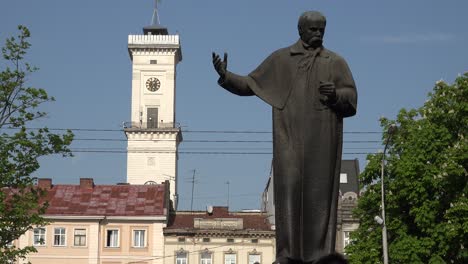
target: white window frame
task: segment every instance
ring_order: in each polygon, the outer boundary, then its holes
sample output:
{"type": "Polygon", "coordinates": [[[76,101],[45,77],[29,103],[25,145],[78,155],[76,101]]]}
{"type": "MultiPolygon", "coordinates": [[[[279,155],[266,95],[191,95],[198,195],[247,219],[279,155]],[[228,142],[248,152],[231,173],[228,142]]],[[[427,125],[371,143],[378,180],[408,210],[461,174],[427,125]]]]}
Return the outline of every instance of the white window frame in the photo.
{"type": "Polygon", "coordinates": [[[343,250],[352,242],[351,235],[351,233],[352,231],[347,230],[343,230],[343,250]]]}
{"type": "Polygon", "coordinates": [[[136,229],[132,229],[132,247],[135,248],[146,248],[147,246],[147,229],[143,228],[134,228],[136,229]],[[137,231],[138,232],[143,232],[144,237],[143,238],[143,245],[137,245],[135,244],[136,240],[135,240],[137,231]]]}
{"type": "Polygon", "coordinates": [[[108,248],[119,248],[120,246],[120,229],[118,228],[107,228],[105,231],[105,247],[108,248]],[[112,241],[109,241],[108,232],[110,231],[117,231],[117,240],[116,245],[110,245],[113,243],[109,243],[112,241]]]}
{"type": "Polygon", "coordinates": [[[47,231],[46,227],[36,227],[35,229],[34,227],[32,234],[33,232],[33,236],[32,243],[33,241],[33,246],[46,246],[47,244],[47,231]],[[43,243],[36,243],[35,236],[36,238],[36,230],[44,230],[43,234],[38,234],[39,236],[43,236],[43,243]]]}
{"type": "Polygon", "coordinates": [[[87,229],[85,228],[74,228],[73,231],[73,246],[76,247],[86,247],[87,245],[87,229]],[[76,235],[77,237],[76,232],[78,230],[83,230],[85,231],[84,235],[84,239],[85,241],[84,245],[77,245],[76,242],[76,235]]]}
{"type": "Polygon", "coordinates": [[[52,243],[54,247],[66,247],[67,243],[67,239],[66,235],[67,231],[65,227],[54,227],[53,239],[53,243],[52,243]],[[60,237],[59,238],[59,244],[56,244],[56,236],[60,237]],[[57,230],[60,230],[59,234],[58,232],[57,234],[57,230]],[[61,242],[63,242],[64,243],[62,245],[61,242]],[[63,232],[63,233],[61,232],[62,230],[63,232]],[[63,237],[63,241],[62,240],[63,237]]]}
{"type": "Polygon", "coordinates": [[[348,174],[346,173],[340,173],[340,183],[348,183],[348,174]]]}
{"type": "Polygon", "coordinates": [[[262,257],[260,253],[256,252],[258,253],[248,253],[248,264],[253,264],[257,261],[255,260],[251,260],[251,256],[257,256],[258,260],[258,263],[262,263],[261,262],[262,257]]]}
{"type": "Polygon", "coordinates": [[[200,254],[200,264],[212,264],[213,262],[213,252],[209,251],[202,251],[200,254]],[[203,258],[204,256],[204,254],[209,254],[210,258],[209,259],[207,258],[203,258]]]}
{"type": "Polygon", "coordinates": [[[188,264],[188,252],[183,250],[179,251],[178,250],[175,254],[176,258],[175,259],[175,264],[188,264]],[[179,255],[180,254],[185,254],[185,257],[184,258],[180,258],[179,255]]]}
{"type": "Polygon", "coordinates": [[[226,252],[224,255],[224,264],[237,264],[237,254],[234,252],[226,252]],[[232,262],[233,261],[227,258],[229,256],[234,256],[234,261],[232,262]]]}

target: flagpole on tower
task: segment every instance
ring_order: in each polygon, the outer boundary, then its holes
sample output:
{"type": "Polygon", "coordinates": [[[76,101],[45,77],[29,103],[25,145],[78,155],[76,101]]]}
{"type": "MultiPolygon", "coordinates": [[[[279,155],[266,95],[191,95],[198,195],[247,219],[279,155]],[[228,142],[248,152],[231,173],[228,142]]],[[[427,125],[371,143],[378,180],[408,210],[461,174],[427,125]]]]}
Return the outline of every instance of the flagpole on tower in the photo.
{"type": "Polygon", "coordinates": [[[162,0],[154,0],[154,4],[153,13],[150,25],[143,28],[144,35],[168,35],[168,31],[166,27],[162,26],[161,25],[158,12],[158,3],[162,0]]]}
{"type": "Polygon", "coordinates": [[[154,6],[152,18],[151,23],[152,26],[156,25],[160,25],[160,22],[158,12],[158,4],[159,0],[154,0],[154,6]]]}

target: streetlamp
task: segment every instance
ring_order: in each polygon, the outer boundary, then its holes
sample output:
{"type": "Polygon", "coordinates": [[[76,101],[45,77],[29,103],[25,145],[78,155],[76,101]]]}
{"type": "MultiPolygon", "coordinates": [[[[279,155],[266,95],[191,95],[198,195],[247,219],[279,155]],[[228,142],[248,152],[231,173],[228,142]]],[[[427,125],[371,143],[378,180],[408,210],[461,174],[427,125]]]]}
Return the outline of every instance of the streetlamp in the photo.
{"type": "Polygon", "coordinates": [[[380,219],[377,215],[375,219],[379,224],[383,225],[382,226],[382,242],[383,256],[383,260],[384,264],[388,264],[388,251],[387,236],[387,232],[385,208],[385,203],[384,180],[385,157],[385,156],[387,148],[391,138],[395,132],[397,128],[395,124],[391,124],[393,125],[390,125],[387,131],[387,138],[383,153],[381,165],[381,202],[382,214],[380,219]]]}

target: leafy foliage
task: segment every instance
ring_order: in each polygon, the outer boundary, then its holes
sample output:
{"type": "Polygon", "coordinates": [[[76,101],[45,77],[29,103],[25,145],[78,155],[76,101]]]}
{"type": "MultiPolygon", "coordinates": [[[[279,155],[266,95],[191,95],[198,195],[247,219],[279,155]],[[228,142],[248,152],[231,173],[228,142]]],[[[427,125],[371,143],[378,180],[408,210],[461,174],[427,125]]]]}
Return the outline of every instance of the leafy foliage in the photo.
{"type": "Polygon", "coordinates": [[[31,246],[20,248],[12,242],[19,238],[22,234],[36,226],[41,226],[47,223],[41,216],[45,211],[48,204],[40,199],[45,196],[46,191],[35,186],[36,179],[30,175],[40,167],[38,158],[53,154],[61,154],[69,157],[71,153],[68,148],[73,138],[73,134],[69,131],[63,135],[52,134],[46,127],[36,130],[25,127],[32,122],[47,115],[37,108],[43,103],[55,100],[43,89],[27,86],[27,77],[38,69],[23,61],[30,46],[28,40],[30,33],[26,27],[19,25],[19,36],[8,38],[5,45],[2,49],[3,60],[0,75],[0,221],[0,263],[9,263],[8,261],[24,258],[29,252],[35,252],[35,248],[31,246]]]}
{"type": "MultiPolygon", "coordinates": [[[[388,233],[389,263],[468,263],[468,197],[467,177],[468,153],[467,135],[468,125],[468,74],[464,74],[456,79],[452,86],[442,81],[437,82],[432,93],[428,94],[428,100],[421,108],[409,110],[402,109],[395,120],[381,119],[381,125],[385,132],[391,124],[396,124],[398,129],[389,142],[388,154],[385,158],[386,162],[384,180],[386,194],[385,201],[388,233]]],[[[380,183],[382,154],[368,155],[369,163],[359,179],[366,189],[359,202],[355,214],[361,221],[359,229],[352,234],[353,242],[347,249],[351,263],[382,263],[382,246],[381,229],[372,218],[380,213],[381,192],[380,183]]],[[[384,132],[383,141],[389,136],[384,132]]]]}

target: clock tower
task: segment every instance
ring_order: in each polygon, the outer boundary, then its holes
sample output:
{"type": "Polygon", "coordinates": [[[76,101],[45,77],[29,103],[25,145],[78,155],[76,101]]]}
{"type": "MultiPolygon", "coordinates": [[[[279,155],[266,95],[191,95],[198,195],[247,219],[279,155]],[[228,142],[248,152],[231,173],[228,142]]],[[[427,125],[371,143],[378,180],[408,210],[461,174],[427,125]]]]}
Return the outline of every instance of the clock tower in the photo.
{"type": "Polygon", "coordinates": [[[179,35],[169,35],[166,28],[155,24],[144,28],[142,35],[128,35],[128,50],[132,65],[132,81],[131,122],[126,123],[124,130],[127,138],[127,182],[131,184],[149,184],[160,183],[168,180],[170,184],[170,198],[175,208],[177,208],[177,174],[178,146],[182,139],[181,131],[175,119],[176,66],[182,59],[179,35]]]}

